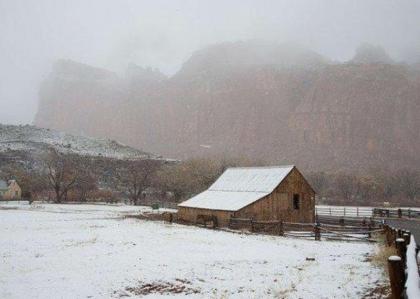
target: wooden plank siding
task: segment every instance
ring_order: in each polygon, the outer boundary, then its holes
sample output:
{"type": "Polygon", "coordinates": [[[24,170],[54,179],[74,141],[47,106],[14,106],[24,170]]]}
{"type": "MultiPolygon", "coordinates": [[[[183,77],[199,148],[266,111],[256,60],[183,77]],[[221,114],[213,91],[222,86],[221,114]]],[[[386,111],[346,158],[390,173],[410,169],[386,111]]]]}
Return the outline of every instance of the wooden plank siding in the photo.
{"type": "Polygon", "coordinates": [[[315,192],[296,168],[294,168],[290,173],[271,194],[234,213],[234,217],[245,218],[253,218],[256,220],[282,220],[286,222],[298,222],[303,223],[314,222],[315,218],[315,192]],[[299,194],[300,198],[300,209],[296,211],[293,207],[293,194],[299,194]]]}
{"type": "Polygon", "coordinates": [[[218,221],[218,225],[223,227],[228,226],[230,218],[233,217],[234,212],[229,211],[225,211],[205,209],[193,208],[183,207],[179,207],[178,210],[178,219],[188,222],[190,222],[195,223],[198,215],[215,216],[216,216],[218,221]]]}

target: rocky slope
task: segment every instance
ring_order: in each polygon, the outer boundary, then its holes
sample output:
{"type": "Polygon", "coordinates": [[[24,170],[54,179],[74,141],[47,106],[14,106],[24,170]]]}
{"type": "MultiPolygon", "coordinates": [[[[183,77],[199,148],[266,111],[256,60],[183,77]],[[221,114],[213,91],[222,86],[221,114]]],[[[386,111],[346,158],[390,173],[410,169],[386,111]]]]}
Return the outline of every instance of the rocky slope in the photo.
{"type": "Polygon", "coordinates": [[[61,152],[76,154],[85,156],[111,158],[116,159],[137,159],[152,158],[155,156],[108,139],[98,139],[81,136],[77,136],[53,130],[39,128],[27,125],[23,126],[5,125],[0,124],[0,153],[11,151],[15,151],[31,153],[41,153],[51,147],[61,152]]]}
{"type": "Polygon", "coordinates": [[[399,168],[405,167],[420,168],[420,78],[419,71],[408,66],[383,61],[387,56],[377,49],[367,47],[359,49],[354,61],[343,64],[330,62],[317,54],[298,47],[250,42],[246,43],[227,43],[206,48],[195,53],[175,76],[168,78],[156,71],[132,67],[123,78],[113,73],[68,61],[59,62],[41,88],[39,110],[35,120],[36,125],[75,133],[115,139],[150,152],[181,159],[201,155],[223,155],[246,156],[275,163],[296,164],[307,170],[369,169],[378,167],[399,168]],[[375,58],[375,51],[379,52],[378,59],[375,58]]]}

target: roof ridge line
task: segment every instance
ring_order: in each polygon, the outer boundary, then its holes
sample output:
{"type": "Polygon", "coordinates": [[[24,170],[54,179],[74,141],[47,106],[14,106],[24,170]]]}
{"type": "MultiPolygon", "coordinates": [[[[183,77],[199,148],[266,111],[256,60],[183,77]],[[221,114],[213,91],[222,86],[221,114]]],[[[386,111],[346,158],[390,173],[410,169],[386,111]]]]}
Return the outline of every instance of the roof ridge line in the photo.
{"type": "Polygon", "coordinates": [[[251,193],[249,192],[258,193],[271,193],[268,191],[252,191],[246,190],[248,191],[242,190],[237,190],[239,191],[231,190],[225,190],[215,189],[217,190],[212,189],[208,189],[204,191],[208,191],[225,192],[232,192],[239,193],[237,192],[251,193]]]}
{"type": "Polygon", "coordinates": [[[295,167],[295,165],[279,165],[275,166],[247,166],[231,167],[226,168],[228,169],[262,169],[279,168],[286,168],[295,167]]]}

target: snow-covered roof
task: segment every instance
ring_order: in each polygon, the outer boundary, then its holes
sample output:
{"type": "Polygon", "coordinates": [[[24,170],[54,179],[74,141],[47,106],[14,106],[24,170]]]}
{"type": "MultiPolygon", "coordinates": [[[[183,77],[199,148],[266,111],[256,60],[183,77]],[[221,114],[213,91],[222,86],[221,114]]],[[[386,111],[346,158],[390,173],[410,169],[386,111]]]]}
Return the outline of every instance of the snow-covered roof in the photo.
{"type": "Polygon", "coordinates": [[[185,207],[209,209],[232,211],[236,211],[270,194],[283,180],[290,172],[294,166],[290,165],[288,166],[264,167],[251,167],[229,168],[211,185],[209,189],[185,201],[178,205],[180,207],[185,207]]]}

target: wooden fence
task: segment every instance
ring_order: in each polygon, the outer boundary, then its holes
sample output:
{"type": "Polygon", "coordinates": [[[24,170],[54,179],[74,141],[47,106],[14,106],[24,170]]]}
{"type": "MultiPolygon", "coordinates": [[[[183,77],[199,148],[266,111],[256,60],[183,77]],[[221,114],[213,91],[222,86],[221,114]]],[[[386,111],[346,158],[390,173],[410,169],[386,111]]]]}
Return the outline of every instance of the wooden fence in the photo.
{"type": "Polygon", "coordinates": [[[316,222],[327,224],[341,225],[360,226],[366,226],[370,224],[373,226],[377,226],[381,224],[383,222],[379,219],[376,219],[372,217],[354,217],[332,216],[324,216],[316,215],[316,222]]]}
{"type": "Polygon", "coordinates": [[[411,241],[411,235],[410,231],[398,229],[387,225],[383,226],[386,238],[386,242],[388,246],[395,246],[398,255],[388,257],[388,269],[389,275],[392,294],[392,298],[397,299],[406,298],[405,289],[405,285],[407,278],[407,247],[411,241]]]}
{"type": "Polygon", "coordinates": [[[408,208],[389,209],[383,208],[374,208],[373,211],[373,216],[375,217],[388,218],[400,218],[404,217],[411,218],[420,218],[420,212],[419,210],[415,210],[408,208]]]}
{"type": "Polygon", "coordinates": [[[316,240],[326,239],[335,240],[361,241],[376,242],[371,236],[376,233],[382,233],[383,231],[377,222],[365,222],[364,224],[354,225],[338,225],[322,223],[297,223],[285,222],[277,220],[265,221],[257,221],[250,218],[230,218],[229,229],[240,230],[247,230],[251,232],[255,232],[276,235],[303,238],[313,238],[316,240]]]}
{"type": "Polygon", "coordinates": [[[372,217],[372,208],[368,207],[354,207],[350,206],[346,207],[340,206],[316,206],[315,210],[316,214],[316,215],[323,216],[346,217],[357,217],[368,218],[372,217]]]}
{"type": "Polygon", "coordinates": [[[348,207],[340,206],[316,206],[315,211],[316,215],[322,217],[333,217],[356,218],[369,218],[373,217],[382,218],[400,218],[404,217],[411,218],[420,218],[420,209],[402,208],[382,208],[362,207],[346,206],[348,207]]]}

